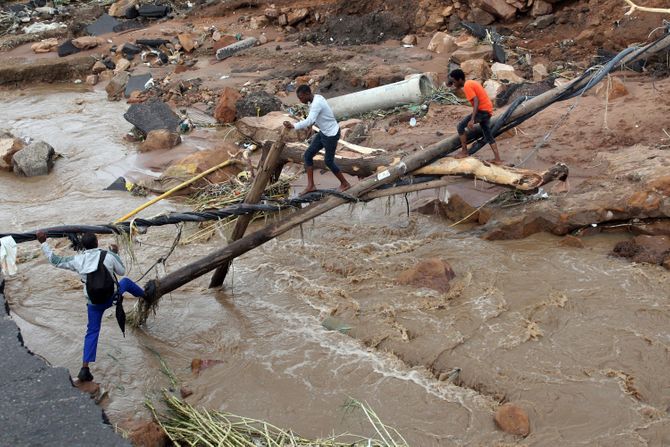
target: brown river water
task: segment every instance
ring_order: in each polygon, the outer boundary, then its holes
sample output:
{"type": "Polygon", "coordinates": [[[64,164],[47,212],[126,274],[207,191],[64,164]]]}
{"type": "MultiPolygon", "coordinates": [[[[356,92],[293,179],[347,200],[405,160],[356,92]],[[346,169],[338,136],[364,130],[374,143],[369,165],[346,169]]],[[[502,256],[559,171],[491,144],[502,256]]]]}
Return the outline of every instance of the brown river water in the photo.
{"type": "MultiPolygon", "coordinates": [[[[111,314],[103,320],[98,357],[91,370],[108,394],[105,410],[114,424],[148,416],[144,399],[156,399],[170,381],[161,371],[161,358],[194,393],[188,402],[266,420],[310,437],[349,432],[371,435],[370,428],[341,408],[349,396],[366,402],[414,446],[467,446],[516,445],[541,446],[670,446],[670,309],[668,272],[655,266],[634,265],[607,256],[617,235],[587,238],[585,249],[561,247],[557,238],[542,234],[521,241],[487,242],[429,216],[406,215],[403,199],[335,210],[237,259],[223,291],[210,291],[204,277],[163,298],[157,313],[145,327],[122,337],[111,314]],[[458,275],[449,294],[394,283],[398,273],[431,256],[448,260],[458,275]],[[493,413],[502,399],[522,405],[529,413],[532,433],[522,440],[495,428],[493,413]],[[332,314],[352,328],[348,335],[324,329],[322,321],[332,314]],[[193,358],[222,361],[195,376],[189,368],[193,358]],[[437,380],[441,372],[463,369],[456,383],[437,380]]],[[[0,230],[22,231],[65,223],[100,223],[114,220],[145,201],[122,192],[103,191],[118,175],[150,174],[151,161],[136,155],[134,146],[121,140],[129,126],[122,117],[126,104],[106,102],[104,93],[75,88],[68,90],[33,89],[2,93],[3,125],[18,135],[48,141],[63,155],[50,176],[26,179],[0,172],[0,230]]],[[[40,256],[37,243],[20,244],[19,274],[8,280],[7,296],[28,348],[51,363],[78,372],[86,321],[85,304],[77,275],[51,268],[40,256]]],[[[177,230],[167,226],[139,236],[134,248],[135,263],[126,251],[123,256],[134,280],[169,249],[177,230]]],[[[166,265],[168,271],[196,259],[223,242],[219,239],[179,246],[166,265]]],[[[181,203],[165,201],[142,213],[142,217],[184,208],[181,203]]],[[[197,139],[186,137],[186,145],[198,146],[197,139]]],[[[67,243],[61,242],[58,250],[68,252],[67,243]]]]}

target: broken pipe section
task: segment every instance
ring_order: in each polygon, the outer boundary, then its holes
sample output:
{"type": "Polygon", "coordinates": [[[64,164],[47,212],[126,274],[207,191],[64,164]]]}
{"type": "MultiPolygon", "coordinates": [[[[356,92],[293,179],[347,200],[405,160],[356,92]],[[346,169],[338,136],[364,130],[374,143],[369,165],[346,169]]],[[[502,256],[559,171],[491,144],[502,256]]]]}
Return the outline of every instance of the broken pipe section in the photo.
{"type": "Polygon", "coordinates": [[[405,80],[398,82],[362,91],[329,99],[328,102],[338,120],[347,117],[357,116],[371,111],[388,109],[408,104],[414,104],[422,102],[423,98],[429,96],[434,88],[432,83],[426,75],[422,74],[418,74],[405,80]]]}

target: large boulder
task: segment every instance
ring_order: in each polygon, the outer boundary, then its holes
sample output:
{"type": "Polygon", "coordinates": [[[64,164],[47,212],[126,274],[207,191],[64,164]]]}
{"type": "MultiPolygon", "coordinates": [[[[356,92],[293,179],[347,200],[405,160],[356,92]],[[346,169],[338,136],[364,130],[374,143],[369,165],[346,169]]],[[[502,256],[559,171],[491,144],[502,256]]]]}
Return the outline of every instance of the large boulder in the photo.
{"type": "Polygon", "coordinates": [[[220,123],[231,123],[235,121],[237,114],[236,104],[242,97],[237,90],[226,86],[221,93],[218,103],[214,112],[214,118],[220,123]]]}
{"type": "Polygon", "coordinates": [[[523,409],[516,405],[510,403],[506,403],[498,408],[494,416],[494,419],[499,428],[504,431],[511,434],[525,437],[529,435],[530,431],[530,424],[528,415],[523,409]]]}
{"type": "Polygon", "coordinates": [[[121,98],[125,91],[126,85],[129,81],[130,75],[128,72],[122,71],[113,77],[105,88],[109,100],[117,100],[121,98]]]}
{"type": "Polygon", "coordinates": [[[502,83],[496,80],[489,79],[485,82],[483,86],[487,94],[492,101],[496,99],[499,94],[505,89],[502,83]]]}
{"type": "Polygon", "coordinates": [[[482,59],[487,60],[491,59],[493,48],[491,45],[478,45],[468,48],[460,48],[452,53],[451,58],[455,63],[460,64],[467,60],[482,59]]]}
{"type": "Polygon", "coordinates": [[[513,66],[496,62],[492,66],[491,68],[494,78],[501,81],[506,81],[512,83],[522,83],[526,82],[525,79],[516,74],[513,66]]]}
{"type": "Polygon", "coordinates": [[[254,117],[263,116],[271,112],[280,111],[282,107],[281,101],[275,96],[263,91],[249,93],[245,96],[237,101],[236,105],[237,117],[254,117]]]}
{"type": "Polygon", "coordinates": [[[447,54],[451,53],[457,49],[456,40],[451,36],[443,32],[437,32],[430,41],[428,45],[427,50],[439,54],[447,54]]]}
{"type": "Polygon", "coordinates": [[[398,283],[404,285],[411,285],[424,288],[430,288],[438,291],[444,293],[448,292],[450,288],[450,281],[455,277],[455,273],[448,263],[438,258],[431,258],[421,262],[416,266],[405,271],[400,274],[397,279],[398,283]]]}
{"type": "Polygon", "coordinates": [[[480,7],[484,10],[503,20],[509,20],[515,17],[517,9],[509,4],[504,0],[481,0],[480,7]]]}
{"type": "Polygon", "coordinates": [[[117,2],[113,3],[110,7],[108,12],[109,16],[116,17],[127,17],[129,8],[134,8],[138,5],[139,1],[137,0],[118,0],[117,2]]]}
{"type": "Polygon", "coordinates": [[[468,78],[474,79],[487,80],[491,73],[488,62],[481,59],[474,59],[470,60],[467,60],[461,63],[461,68],[468,78]]]}
{"type": "Polygon", "coordinates": [[[552,4],[543,0],[535,0],[531,9],[531,16],[536,17],[547,15],[553,13],[553,8],[552,4]]]}
{"type": "MultiPolygon", "coordinates": [[[[294,118],[282,112],[273,112],[261,117],[246,117],[239,119],[236,123],[237,130],[243,135],[257,142],[263,144],[269,141],[277,141],[284,128],[282,123],[285,121],[297,122],[294,118]]],[[[309,135],[309,129],[298,131],[295,129],[287,132],[285,142],[296,142],[305,140],[309,135]]]]}
{"type": "Polygon", "coordinates": [[[56,155],[54,148],[48,144],[40,141],[29,145],[15,153],[12,160],[14,173],[18,175],[30,177],[45,175],[49,174],[53,166],[56,155]]]}
{"type": "Polygon", "coordinates": [[[666,259],[670,257],[670,236],[662,236],[640,235],[631,240],[618,243],[614,248],[612,255],[629,258],[634,262],[655,264],[659,265],[663,264],[666,259]]]}
{"type": "Polygon", "coordinates": [[[140,147],[140,152],[147,152],[157,150],[163,150],[170,149],[181,143],[181,136],[176,132],[165,129],[157,129],[149,132],[145,140],[140,147]]]}
{"type": "Polygon", "coordinates": [[[158,100],[154,100],[143,103],[131,105],[124,115],[125,119],[146,135],[153,130],[160,129],[166,129],[173,132],[176,131],[181,121],[180,117],[164,102],[158,100]]]}
{"type": "Polygon", "coordinates": [[[6,132],[0,132],[0,169],[11,171],[13,167],[12,160],[14,155],[24,147],[23,141],[6,132]]]}
{"type": "Polygon", "coordinates": [[[85,50],[90,49],[97,47],[100,43],[100,39],[94,36],[82,36],[72,40],[72,44],[77,48],[81,50],[85,50]]]}

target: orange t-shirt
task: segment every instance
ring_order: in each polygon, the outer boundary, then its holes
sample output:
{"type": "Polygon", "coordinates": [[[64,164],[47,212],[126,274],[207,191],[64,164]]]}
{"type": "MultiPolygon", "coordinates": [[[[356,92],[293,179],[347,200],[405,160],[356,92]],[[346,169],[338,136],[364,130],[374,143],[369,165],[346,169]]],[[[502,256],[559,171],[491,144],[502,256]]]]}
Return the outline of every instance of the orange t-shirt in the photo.
{"type": "Polygon", "coordinates": [[[469,101],[474,105],[474,99],[475,97],[479,98],[479,105],[478,110],[487,112],[493,115],[493,105],[486,92],[482,85],[476,81],[471,80],[467,80],[464,85],[463,90],[468,101],[469,101]]]}

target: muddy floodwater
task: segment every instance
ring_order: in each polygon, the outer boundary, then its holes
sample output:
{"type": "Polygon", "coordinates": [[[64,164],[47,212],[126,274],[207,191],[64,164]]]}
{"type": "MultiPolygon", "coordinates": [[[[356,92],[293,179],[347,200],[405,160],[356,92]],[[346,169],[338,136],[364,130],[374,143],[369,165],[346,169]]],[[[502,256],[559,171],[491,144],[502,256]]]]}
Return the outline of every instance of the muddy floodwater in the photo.
{"type": "MultiPolygon", "coordinates": [[[[335,210],[237,259],[223,291],[209,291],[204,277],[163,298],[157,313],[143,329],[131,331],[124,339],[110,313],[103,322],[97,361],[91,370],[108,395],[105,409],[113,424],[148,416],[143,401],[158,398],[161,389],[173,386],[161,369],[161,362],[173,370],[178,380],[194,391],[189,403],[264,419],[311,437],[344,432],[372,434],[361,418],[346,414],[342,407],[349,396],[367,402],[386,423],[398,429],[412,446],[519,445],[542,446],[670,446],[670,284],[667,271],[655,266],[634,265],[607,256],[618,235],[588,238],[584,249],[562,247],[554,236],[538,235],[521,241],[487,242],[434,217],[406,214],[403,198],[335,210]],[[458,274],[448,294],[394,283],[400,272],[431,256],[447,260],[458,274]],[[503,433],[494,426],[493,413],[501,401],[515,402],[529,412],[532,434],[523,440],[503,433]],[[351,328],[347,335],[325,329],[320,323],[331,314],[351,328]],[[193,358],[222,361],[196,375],[190,371],[193,358]],[[463,370],[455,383],[437,380],[440,374],[458,368],[463,370]]],[[[0,95],[4,126],[18,135],[48,141],[62,156],[49,176],[27,179],[0,172],[0,230],[25,231],[43,226],[111,222],[145,201],[124,192],[102,190],[120,175],[151,174],[148,165],[122,137],[131,127],[122,119],[126,104],[106,102],[104,93],[75,89],[53,93],[32,89],[0,95]]],[[[77,275],[50,267],[39,254],[38,243],[21,244],[19,274],[8,280],[7,291],[12,313],[29,348],[53,364],[78,372],[86,323],[85,302],[77,275]]],[[[168,226],[139,236],[132,253],[122,253],[134,280],[168,250],[178,230],[168,226]]],[[[224,241],[218,239],[179,246],[166,265],[168,272],[200,257],[224,241]]],[[[184,208],[183,203],[165,201],[145,211],[142,217],[184,208]]],[[[51,241],[67,253],[66,242],[51,241]]]]}

